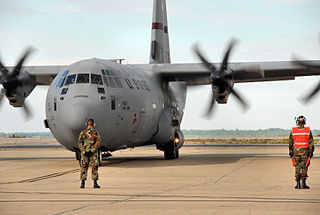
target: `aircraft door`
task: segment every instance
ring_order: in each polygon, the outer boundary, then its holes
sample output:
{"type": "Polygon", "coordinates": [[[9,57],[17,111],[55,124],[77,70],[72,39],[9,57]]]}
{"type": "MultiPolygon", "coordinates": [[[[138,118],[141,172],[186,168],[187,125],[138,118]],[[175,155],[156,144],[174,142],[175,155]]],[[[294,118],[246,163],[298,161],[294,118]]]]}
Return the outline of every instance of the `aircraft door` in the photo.
{"type": "Polygon", "coordinates": [[[147,117],[146,112],[143,108],[138,114],[134,114],[134,118],[132,123],[135,124],[134,127],[133,131],[134,135],[134,139],[136,139],[136,142],[143,142],[147,140],[143,134],[144,126],[147,122],[146,123],[147,117]]]}
{"type": "Polygon", "coordinates": [[[128,126],[130,122],[129,109],[131,108],[128,106],[128,102],[124,99],[120,99],[122,98],[115,96],[115,103],[114,101],[116,108],[115,106],[116,116],[115,125],[117,132],[120,135],[116,138],[117,140],[117,142],[121,143],[124,145],[126,145],[128,141],[128,137],[129,135],[128,130],[128,126]]]}

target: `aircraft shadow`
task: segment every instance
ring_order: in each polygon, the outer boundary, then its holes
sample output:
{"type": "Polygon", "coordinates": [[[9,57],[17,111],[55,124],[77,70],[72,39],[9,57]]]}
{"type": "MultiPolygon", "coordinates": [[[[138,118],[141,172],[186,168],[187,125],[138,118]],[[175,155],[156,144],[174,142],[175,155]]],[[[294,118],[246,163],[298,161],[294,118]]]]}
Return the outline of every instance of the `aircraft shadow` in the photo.
{"type": "Polygon", "coordinates": [[[113,157],[109,158],[103,162],[101,167],[107,167],[114,162],[118,162],[117,167],[121,168],[125,168],[132,167],[133,163],[136,167],[143,168],[155,167],[168,166],[192,166],[212,164],[217,165],[228,163],[233,163],[237,162],[241,159],[248,158],[281,158],[290,159],[288,155],[278,153],[280,154],[193,154],[181,155],[179,159],[171,160],[164,160],[163,156],[153,156],[145,157],[147,156],[140,157],[136,156],[120,157],[113,157]]]}

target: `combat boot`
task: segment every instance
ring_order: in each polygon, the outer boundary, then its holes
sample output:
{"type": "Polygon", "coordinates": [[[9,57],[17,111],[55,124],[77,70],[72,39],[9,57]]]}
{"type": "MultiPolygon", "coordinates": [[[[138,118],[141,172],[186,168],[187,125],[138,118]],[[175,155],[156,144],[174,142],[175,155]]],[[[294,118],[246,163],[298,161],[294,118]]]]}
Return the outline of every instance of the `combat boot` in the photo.
{"type": "Polygon", "coordinates": [[[302,181],[302,185],[301,189],[310,189],[310,187],[306,185],[306,178],[303,178],[302,181]]]}
{"type": "Polygon", "coordinates": [[[85,188],[85,180],[82,180],[80,188],[85,188]]]}
{"type": "Polygon", "coordinates": [[[97,184],[97,180],[94,180],[94,184],[93,188],[99,188],[101,187],[97,184]]]}
{"type": "Polygon", "coordinates": [[[301,189],[301,186],[300,179],[295,180],[297,181],[297,186],[296,184],[295,189],[301,189]]]}

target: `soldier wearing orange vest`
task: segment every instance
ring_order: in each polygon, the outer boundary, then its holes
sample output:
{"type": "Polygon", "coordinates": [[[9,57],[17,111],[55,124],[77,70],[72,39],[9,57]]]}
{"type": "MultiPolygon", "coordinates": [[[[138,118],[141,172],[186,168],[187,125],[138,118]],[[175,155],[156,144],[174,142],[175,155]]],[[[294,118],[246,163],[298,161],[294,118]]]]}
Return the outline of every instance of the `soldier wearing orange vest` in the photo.
{"type": "Polygon", "coordinates": [[[295,177],[297,182],[296,189],[308,189],[310,188],[306,183],[308,167],[310,164],[310,159],[312,158],[314,150],[314,146],[312,132],[310,131],[310,127],[305,127],[306,122],[306,118],[303,116],[299,116],[296,120],[297,126],[292,128],[289,139],[289,155],[293,160],[295,168],[295,177]],[[302,185],[300,182],[302,179],[302,185]]]}

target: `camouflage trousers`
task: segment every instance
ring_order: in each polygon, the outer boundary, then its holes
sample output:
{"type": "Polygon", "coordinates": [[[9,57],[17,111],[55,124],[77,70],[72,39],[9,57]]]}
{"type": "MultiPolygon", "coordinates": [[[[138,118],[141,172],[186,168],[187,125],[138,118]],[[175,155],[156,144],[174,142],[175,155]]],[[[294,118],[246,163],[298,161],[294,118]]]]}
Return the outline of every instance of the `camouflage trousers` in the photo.
{"type": "Polygon", "coordinates": [[[307,175],[308,167],[306,165],[308,158],[308,156],[300,155],[296,155],[295,157],[294,155],[295,171],[295,176],[297,180],[304,179],[302,178],[306,178],[309,176],[307,175]]]}
{"type": "Polygon", "coordinates": [[[98,180],[98,170],[99,162],[97,153],[94,153],[94,154],[90,156],[86,156],[82,154],[81,156],[80,169],[81,167],[80,178],[82,180],[86,180],[87,178],[87,174],[89,166],[92,167],[92,180],[98,180]]]}

